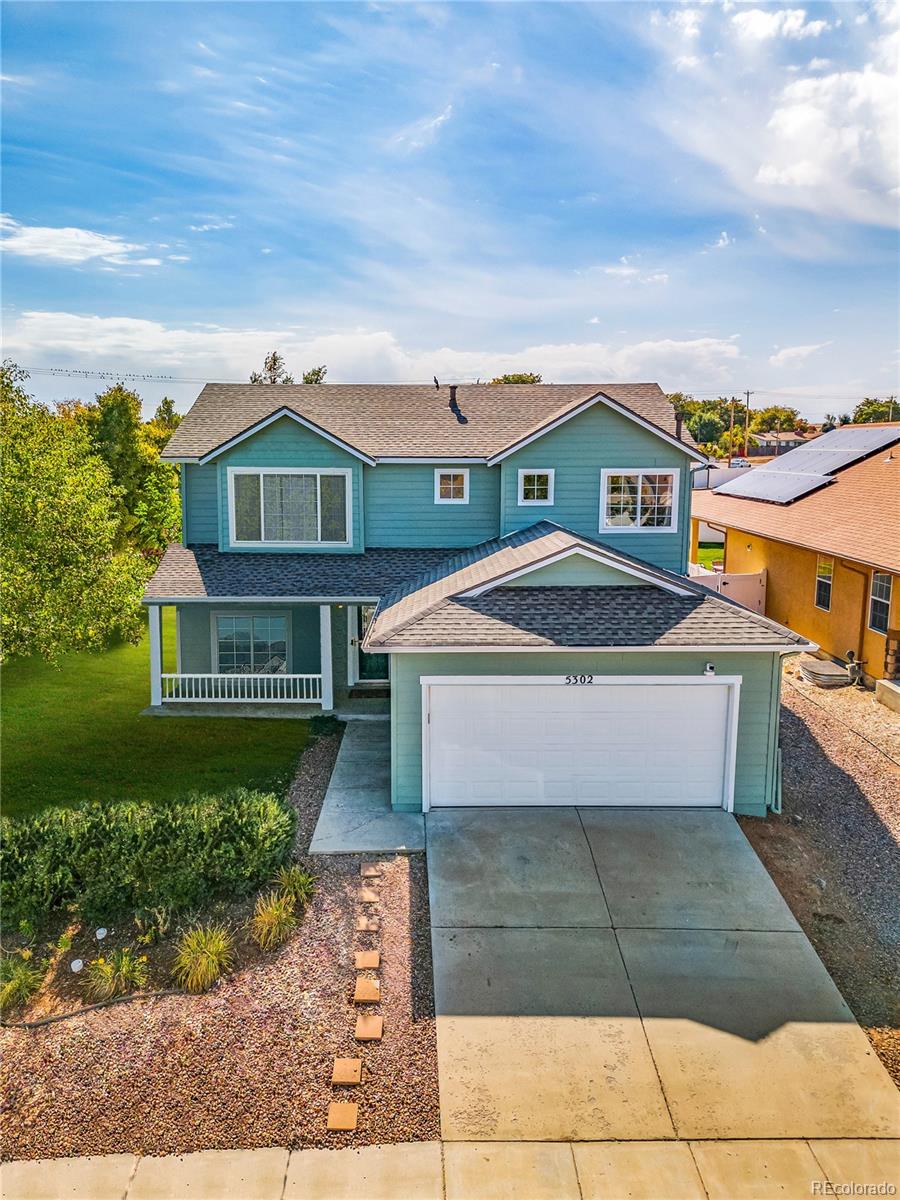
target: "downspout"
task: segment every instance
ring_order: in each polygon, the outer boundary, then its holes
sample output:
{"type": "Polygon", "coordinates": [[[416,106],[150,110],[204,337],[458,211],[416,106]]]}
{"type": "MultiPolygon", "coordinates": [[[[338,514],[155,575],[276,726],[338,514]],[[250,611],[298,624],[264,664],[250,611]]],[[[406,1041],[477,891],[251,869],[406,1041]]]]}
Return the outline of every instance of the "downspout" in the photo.
{"type": "Polygon", "coordinates": [[[862,657],[866,624],[866,602],[868,590],[868,572],[849,564],[844,559],[837,559],[841,566],[845,569],[860,576],[863,581],[862,603],[861,603],[857,645],[855,653],[857,661],[862,663],[862,657]]]}

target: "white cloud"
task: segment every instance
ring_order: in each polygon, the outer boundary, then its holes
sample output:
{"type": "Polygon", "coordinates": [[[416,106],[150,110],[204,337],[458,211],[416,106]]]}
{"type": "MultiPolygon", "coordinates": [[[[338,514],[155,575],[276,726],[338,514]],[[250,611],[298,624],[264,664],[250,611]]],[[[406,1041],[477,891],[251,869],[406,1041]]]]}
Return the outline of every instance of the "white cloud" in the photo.
{"type": "Polygon", "coordinates": [[[813,353],[830,345],[830,340],[822,343],[784,347],[769,357],[768,361],[770,365],[777,367],[793,367],[802,365],[813,353]]]}
{"type": "Polygon", "coordinates": [[[702,14],[699,10],[693,9],[679,8],[670,12],[667,17],[667,24],[686,38],[699,38],[702,19],[702,14]]]}
{"type": "Polygon", "coordinates": [[[8,323],[7,352],[18,361],[28,362],[38,356],[57,365],[86,365],[85,347],[90,346],[90,362],[107,369],[230,380],[243,380],[275,344],[292,366],[326,361],[332,381],[423,381],[435,374],[440,378],[473,380],[521,368],[525,362],[549,381],[656,379],[670,390],[703,380],[715,385],[727,382],[741,357],[736,337],[648,340],[615,345],[596,341],[523,345],[512,350],[489,352],[441,347],[409,350],[389,331],[352,330],[311,337],[296,327],[265,328],[178,327],[138,318],[89,316],[64,312],[28,311],[8,323]]]}
{"type": "Polygon", "coordinates": [[[0,74],[0,83],[10,86],[20,86],[25,87],[29,86],[34,82],[31,76],[7,74],[0,74]]]}
{"type": "Polygon", "coordinates": [[[831,27],[828,22],[821,20],[807,21],[805,9],[753,9],[737,13],[732,18],[732,22],[739,35],[749,40],[760,41],[781,37],[793,40],[819,36],[831,27]]]}
{"type": "Polygon", "coordinates": [[[698,67],[701,63],[702,59],[695,55],[682,55],[674,58],[674,65],[677,70],[682,71],[692,70],[698,67]]]}
{"type": "Polygon", "coordinates": [[[173,254],[167,256],[169,261],[176,262],[186,262],[190,261],[190,256],[186,255],[179,255],[173,254]]]}
{"type": "Polygon", "coordinates": [[[189,228],[192,232],[204,232],[225,230],[235,227],[232,221],[213,219],[198,225],[190,225],[189,228]]]}
{"type": "Polygon", "coordinates": [[[74,227],[45,227],[24,225],[4,213],[0,218],[0,231],[3,235],[0,247],[5,253],[38,260],[74,265],[94,262],[117,266],[135,265],[144,266],[158,266],[162,261],[158,258],[135,258],[134,254],[147,248],[144,244],[127,242],[118,235],[109,235],[74,227]]]}
{"type": "Polygon", "coordinates": [[[733,240],[726,231],[722,231],[715,242],[708,244],[707,249],[723,249],[734,243],[733,240]]]}
{"type": "Polygon", "coordinates": [[[448,103],[440,112],[433,116],[424,118],[409,125],[392,136],[389,141],[389,145],[395,148],[407,151],[415,151],[420,150],[433,143],[442,126],[450,120],[453,114],[453,103],[448,103]]]}
{"type": "Polygon", "coordinates": [[[814,57],[808,62],[807,69],[811,71],[818,71],[827,69],[832,65],[832,61],[828,58],[814,57]]]}
{"type": "Polygon", "coordinates": [[[670,276],[664,272],[645,272],[633,265],[628,256],[622,256],[617,264],[603,267],[604,274],[621,280],[625,282],[635,282],[657,284],[667,284],[670,276]]]}

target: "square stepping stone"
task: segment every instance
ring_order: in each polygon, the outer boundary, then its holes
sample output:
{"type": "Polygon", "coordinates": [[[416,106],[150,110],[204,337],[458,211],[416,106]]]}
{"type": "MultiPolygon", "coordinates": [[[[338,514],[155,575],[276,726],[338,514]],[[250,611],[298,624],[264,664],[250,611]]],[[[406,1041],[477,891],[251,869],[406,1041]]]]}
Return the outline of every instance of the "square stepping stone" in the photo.
{"type": "Polygon", "coordinates": [[[377,892],[370,888],[366,887],[361,887],[358,893],[358,902],[365,904],[376,904],[379,900],[379,896],[377,892]]]}
{"type": "Polygon", "coordinates": [[[381,874],[381,869],[379,865],[375,863],[368,862],[361,864],[360,875],[364,878],[378,878],[381,874]]]}
{"type": "Polygon", "coordinates": [[[372,951],[357,951],[354,955],[355,969],[360,970],[376,970],[380,968],[380,953],[377,949],[372,951]]]}
{"type": "Polygon", "coordinates": [[[356,932],[378,932],[380,928],[380,923],[378,918],[372,918],[362,915],[357,917],[356,922],[356,932]]]}
{"type": "Polygon", "coordinates": [[[383,1033],[383,1019],[380,1015],[368,1014],[363,1014],[357,1017],[355,1032],[355,1038],[359,1041],[376,1041],[381,1040],[383,1033]]]}
{"type": "Polygon", "coordinates": [[[332,1081],[332,1085],[355,1085],[361,1083],[362,1060],[355,1058],[335,1058],[334,1063],[332,1081]]]}
{"type": "Polygon", "coordinates": [[[381,999],[379,982],[377,981],[362,977],[358,977],[356,981],[353,999],[354,1003],[378,1003],[381,999]]]}
{"type": "Polygon", "coordinates": [[[327,1130],[332,1131],[352,1131],[356,1129],[358,1117],[358,1104],[350,1102],[332,1102],[329,1106],[327,1122],[327,1130]]]}

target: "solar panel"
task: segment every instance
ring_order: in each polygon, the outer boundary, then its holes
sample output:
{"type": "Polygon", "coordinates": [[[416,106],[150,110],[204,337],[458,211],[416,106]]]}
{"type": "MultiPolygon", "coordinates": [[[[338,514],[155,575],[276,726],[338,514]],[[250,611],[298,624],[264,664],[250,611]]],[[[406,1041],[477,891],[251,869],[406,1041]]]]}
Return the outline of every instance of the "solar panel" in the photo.
{"type": "Polygon", "coordinates": [[[839,428],[816,439],[814,443],[805,445],[778,457],[769,463],[746,472],[715,489],[716,494],[720,494],[784,504],[792,501],[833,481],[833,474],[900,439],[900,424],[865,427],[859,426],[839,428]]]}
{"type": "Polygon", "coordinates": [[[794,473],[783,471],[775,472],[757,468],[730,481],[715,490],[715,494],[754,499],[785,504],[823,486],[832,481],[828,476],[794,473]]]}

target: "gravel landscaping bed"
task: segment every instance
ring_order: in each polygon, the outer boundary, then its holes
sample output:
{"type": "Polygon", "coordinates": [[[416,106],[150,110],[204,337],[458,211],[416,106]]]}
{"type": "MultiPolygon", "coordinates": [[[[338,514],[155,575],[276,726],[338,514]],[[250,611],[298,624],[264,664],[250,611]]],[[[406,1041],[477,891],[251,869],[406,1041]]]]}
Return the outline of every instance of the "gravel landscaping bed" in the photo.
{"type": "MultiPolygon", "coordinates": [[[[298,933],[285,946],[226,979],[204,996],[179,995],[118,1005],[34,1030],[0,1030],[3,1157],[14,1159],[114,1153],[167,1154],[219,1148],[351,1146],[439,1137],[437,1070],[426,875],[423,856],[386,858],[378,884],[382,928],[380,936],[354,934],[360,857],[304,858],[319,877],[317,892],[298,933]],[[356,1011],[350,1000],[355,979],[353,951],[378,945],[382,952],[382,1003],[371,1009],[384,1015],[384,1041],[362,1047],[353,1038],[356,1011]],[[359,1126],[354,1134],[326,1134],[326,1113],[331,1099],[353,1099],[359,1103],[359,1126]],[[332,1089],[330,1079],[334,1057],[363,1057],[363,1085],[353,1089],[332,1089]]],[[[339,735],[319,738],[304,753],[289,795],[299,814],[298,851],[306,851],[341,739],[339,735]]]]}
{"type": "Polygon", "coordinates": [[[783,755],[783,813],[766,819],[740,818],[741,826],[778,886],[891,1075],[900,1084],[900,828],[900,768],[888,753],[900,734],[900,719],[865,693],[852,689],[827,692],[785,679],[780,735],[783,755]]]}

